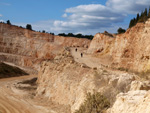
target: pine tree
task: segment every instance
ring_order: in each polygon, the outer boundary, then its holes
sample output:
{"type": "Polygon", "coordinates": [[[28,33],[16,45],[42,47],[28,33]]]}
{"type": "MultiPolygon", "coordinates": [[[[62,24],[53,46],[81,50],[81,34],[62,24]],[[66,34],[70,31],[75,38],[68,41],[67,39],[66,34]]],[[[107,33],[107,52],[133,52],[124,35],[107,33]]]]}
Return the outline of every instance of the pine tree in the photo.
{"type": "Polygon", "coordinates": [[[7,24],[11,25],[10,20],[7,20],[7,24]]]}
{"type": "Polygon", "coordinates": [[[136,22],[138,22],[140,15],[139,17],[139,13],[138,13],[136,18],[136,22]]]}
{"type": "Polygon", "coordinates": [[[140,16],[138,22],[144,22],[144,12],[142,11],[140,16]]]}
{"type": "Polygon", "coordinates": [[[147,17],[147,8],[145,8],[144,15],[145,16],[147,17]]]}
{"type": "Polygon", "coordinates": [[[148,18],[150,18],[150,6],[149,9],[148,18]]]}
{"type": "Polygon", "coordinates": [[[145,8],[143,20],[145,21],[143,22],[147,21],[147,8],[145,8]]]}
{"type": "Polygon", "coordinates": [[[140,16],[138,12],[136,19],[135,18],[130,21],[129,28],[133,27],[135,25],[139,22],[146,22],[149,17],[150,19],[150,6],[149,8],[149,12],[147,12],[147,8],[146,7],[144,12],[142,11],[140,16]]]}
{"type": "Polygon", "coordinates": [[[133,27],[133,19],[130,20],[129,28],[133,27]]]}

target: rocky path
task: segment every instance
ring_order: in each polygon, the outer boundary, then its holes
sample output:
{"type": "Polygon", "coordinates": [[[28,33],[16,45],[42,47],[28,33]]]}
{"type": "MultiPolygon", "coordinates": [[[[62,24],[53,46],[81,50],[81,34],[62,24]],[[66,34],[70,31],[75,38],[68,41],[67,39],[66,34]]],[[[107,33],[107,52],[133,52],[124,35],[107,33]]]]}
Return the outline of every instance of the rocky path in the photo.
{"type": "Polygon", "coordinates": [[[76,52],[76,48],[71,48],[71,53],[75,60],[77,62],[85,64],[89,67],[93,68],[97,67],[95,68],[101,68],[102,66],[101,62],[102,62],[99,58],[93,57],[89,54],[86,53],[86,49],[82,48],[77,48],[77,50],[76,52]],[[82,52],[83,56],[81,58],[81,54],[82,52]]]}

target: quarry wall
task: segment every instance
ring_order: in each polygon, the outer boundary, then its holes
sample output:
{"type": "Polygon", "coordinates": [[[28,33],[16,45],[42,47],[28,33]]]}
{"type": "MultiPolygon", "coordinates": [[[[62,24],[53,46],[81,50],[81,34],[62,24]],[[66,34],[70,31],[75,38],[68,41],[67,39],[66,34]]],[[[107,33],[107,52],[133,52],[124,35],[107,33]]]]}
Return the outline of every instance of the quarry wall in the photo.
{"type": "Polygon", "coordinates": [[[0,60],[10,62],[20,66],[29,67],[37,69],[39,68],[39,65],[38,64],[42,61],[47,59],[51,59],[55,57],[55,55],[65,47],[75,46],[79,46],[86,47],[89,45],[90,41],[91,40],[84,39],[80,39],[71,37],[67,37],[55,36],[48,33],[45,33],[37,32],[19,27],[17,26],[0,23],[0,60]]]}
{"type": "MultiPolygon", "coordinates": [[[[150,70],[150,19],[145,23],[139,23],[135,26],[130,29],[129,29],[123,34],[119,34],[114,36],[110,36],[106,34],[102,34],[100,33],[96,34],[89,47],[88,52],[93,54],[97,54],[97,56],[101,58],[106,59],[106,61],[109,61],[109,65],[108,66],[125,69],[131,70],[137,72],[142,72],[142,71],[146,72],[150,70]],[[111,61],[109,60],[110,58],[111,60],[111,61]]],[[[106,65],[108,64],[103,64],[106,65]]]]}

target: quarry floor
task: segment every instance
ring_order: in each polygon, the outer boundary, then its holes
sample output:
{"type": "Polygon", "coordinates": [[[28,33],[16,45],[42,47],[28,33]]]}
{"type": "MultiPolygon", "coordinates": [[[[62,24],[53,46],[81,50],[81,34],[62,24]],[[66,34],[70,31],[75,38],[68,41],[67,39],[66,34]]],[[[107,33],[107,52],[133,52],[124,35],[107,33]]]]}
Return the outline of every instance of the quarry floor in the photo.
{"type": "MultiPolygon", "coordinates": [[[[30,76],[12,77],[13,78],[0,79],[0,113],[65,113],[66,108],[60,105],[47,101],[49,99],[47,99],[40,97],[36,97],[36,87],[32,87],[32,88],[27,84],[21,84],[21,82],[25,80],[29,80],[35,78],[37,78],[37,75],[28,75],[30,76]]],[[[86,49],[81,48],[77,48],[77,51],[75,50],[76,48],[71,48],[71,53],[74,58],[75,61],[81,63],[81,64],[85,64],[89,67],[94,68],[102,68],[101,62],[105,62],[97,58],[92,56],[89,54],[87,54],[86,49]],[[81,57],[81,52],[84,55],[82,56],[81,57]]],[[[116,72],[118,72],[117,70],[116,72]]]]}
{"type": "Polygon", "coordinates": [[[29,76],[13,77],[14,78],[1,79],[0,82],[0,113],[33,113],[33,112],[37,113],[41,113],[43,110],[42,108],[38,108],[38,105],[34,104],[32,104],[33,100],[31,103],[31,96],[30,98],[28,94],[27,93],[29,92],[25,92],[22,90],[18,90],[15,88],[15,84],[25,79],[29,79],[35,77],[35,75],[31,75],[29,76]]]}
{"type": "Polygon", "coordinates": [[[37,76],[35,75],[28,75],[30,76],[12,77],[13,78],[0,79],[0,113],[65,113],[66,109],[66,108],[60,105],[54,103],[50,101],[46,98],[40,97],[35,96],[36,90],[36,88],[32,88],[34,87],[27,84],[23,84],[22,82],[27,80],[31,80],[37,78],[37,76]]]}

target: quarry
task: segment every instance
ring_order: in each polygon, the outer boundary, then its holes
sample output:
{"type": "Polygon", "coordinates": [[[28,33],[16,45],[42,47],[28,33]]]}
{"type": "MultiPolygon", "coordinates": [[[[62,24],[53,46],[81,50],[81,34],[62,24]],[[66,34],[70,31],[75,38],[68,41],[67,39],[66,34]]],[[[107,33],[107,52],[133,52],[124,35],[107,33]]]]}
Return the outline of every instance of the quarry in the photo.
{"type": "Polygon", "coordinates": [[[95,94],[99,93],[105,97],[107,105],[101,112],[92,111],[91,113],[150,113],[150,18],[144,23],[138,23],[124,33],[120,34],[110,34],[106,32],[102,33],[97,33],[92,40],[90,40],[83,38],[68,37],[58,36],[47,33],[43,33],[30,30],[16,26],[3,23],[0,23],[0,113],[84,113],[79,111],[80,107],[84,104],[88,94],[95,94]]]}

